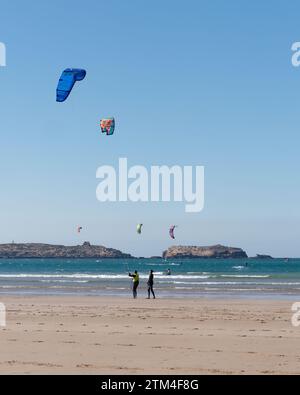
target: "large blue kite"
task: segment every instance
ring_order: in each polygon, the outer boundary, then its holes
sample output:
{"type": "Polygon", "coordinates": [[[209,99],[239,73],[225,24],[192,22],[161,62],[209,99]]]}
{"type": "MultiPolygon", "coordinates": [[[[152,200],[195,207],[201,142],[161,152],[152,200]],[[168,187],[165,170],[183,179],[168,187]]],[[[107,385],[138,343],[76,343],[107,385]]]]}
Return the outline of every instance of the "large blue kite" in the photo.
{"type": "Polygon", "coordinates": [[[64,70],[60,78],[57,86],[56,95],[56,101],[58,102],[62,102],[66,100],[72,90],[75,83],[75,82],[80,81],[84,79],[86,75],[86,71],[82,69],[75,69],[69,68],[64,70]]]}

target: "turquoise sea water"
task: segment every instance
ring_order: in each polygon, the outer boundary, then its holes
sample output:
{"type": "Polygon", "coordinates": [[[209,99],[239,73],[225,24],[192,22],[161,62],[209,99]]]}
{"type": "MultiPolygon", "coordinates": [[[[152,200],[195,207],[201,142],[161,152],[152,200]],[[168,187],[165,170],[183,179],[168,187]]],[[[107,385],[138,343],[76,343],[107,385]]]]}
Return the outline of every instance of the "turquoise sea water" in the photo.
{"type": "Polygon", "coordinates": [[[164,259],[144,259],[124,260],[106,259],[102,260],[90,259],[65,260],[59,259],[0,259],[0,294],[18,295],[22,294],[39,295],[53,295],[57,294],[78,295],[131,296],[131,280],[128,276],[128,270],[133,271],[137,269],[140,275],[139,297],[146,297],[148,272],[151,268],[155,273],[155,283],[154,287],[158,297],[199,297],[203,296],[220,297],[291,297],[300,296],[300,259],[291,259],[287,261],[283,259],[266,260],[260,259],[255,260],[243,259],[188,259],[164,261],[164,259]],[[164,274],[169,267],[171,271],[171,275],[164,274]]]}

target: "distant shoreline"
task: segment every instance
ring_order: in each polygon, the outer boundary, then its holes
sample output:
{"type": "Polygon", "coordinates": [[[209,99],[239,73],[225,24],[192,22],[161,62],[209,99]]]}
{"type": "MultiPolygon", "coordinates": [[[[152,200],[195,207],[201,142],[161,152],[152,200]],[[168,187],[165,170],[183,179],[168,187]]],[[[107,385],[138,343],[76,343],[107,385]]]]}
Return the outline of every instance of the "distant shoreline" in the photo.
{"type": "MultiPolygon", "coordinates": [[[[84,242],[82,245],[70,246],[35,243],[20,243],[0,244],[0,259],[12,259],[16,258],[27,259],[50,259],[54,258],[59,259],[106,259],[110,258],[117,259],[142,259],[119,250],[99,245],[92,245],[88,242],[84,242]]],[[[191,259],[202,258],[206,259],[213,258],[219,258],[223,259],[230,258],[248,258],[246,252],[240,248],[217,245],[212,246],[174,246],[170,247],[162,253],[161,259],[191,259]]],[[[157,255],[155,258],[158,259],[157,255]]]]}

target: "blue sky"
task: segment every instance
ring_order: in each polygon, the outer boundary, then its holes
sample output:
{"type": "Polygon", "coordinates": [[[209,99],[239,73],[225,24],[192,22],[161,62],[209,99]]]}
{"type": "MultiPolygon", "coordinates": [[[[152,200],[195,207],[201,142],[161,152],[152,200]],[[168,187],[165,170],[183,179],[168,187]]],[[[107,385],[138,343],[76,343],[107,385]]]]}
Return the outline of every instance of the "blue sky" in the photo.
{"type": "Polygon", "coordinates": [[[299,229],[300,224],[299,147],[300,70],[291,66],[291,44],[300,40],[299,20],[300,6],[296,1],[250,2],[243,1],[155,0],[149,1],[127,0],[87,0],[83,3],[65,0],[46,2],[12,0],[1,6],[0,21],[0,41],[7,46],[7,67],[0,69],[0,131],[1,141],[0,172],[1,181],[0,242],[42,242],[76,244],[87,240],[142,256],[155,255],[173,244],[168,235],[169,224],[178,223],[176,244],[208,245],[220,243],[244,248],[249,254],[268,253],[278,256],[300,256],[299,229]],[[183,204],[165,203],[100,203],[95,198],[97,166],[109,164],[116,166],[119,157],[127,157],[130,165],[204,165],[206,170],[205,189],[205,209],[199,214],[185,214],[183,204]],[[67,67],[78,67],[87,69],[87,78],[78,84],[66,103],[55,103],[55,89],[61,71],[67,67]],[[107,138],[99,132],[99,119],[107,115],[115,115],[118,129],[113,137],[107,138]],[[135,228],[138,222],[145,223],[142,238],[136,234],[135,228]],[[79,237],[75,231],[78,224],[85,228],[79,237]]]}

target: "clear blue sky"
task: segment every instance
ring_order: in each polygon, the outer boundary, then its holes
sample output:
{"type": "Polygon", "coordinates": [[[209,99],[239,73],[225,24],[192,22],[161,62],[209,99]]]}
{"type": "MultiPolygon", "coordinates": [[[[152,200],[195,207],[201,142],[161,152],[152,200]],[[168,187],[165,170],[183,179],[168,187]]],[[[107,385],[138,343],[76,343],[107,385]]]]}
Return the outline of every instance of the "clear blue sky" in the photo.
{"type": "Polygon", "coordinates": [[[164,0],[88,0],[81,2],[54,0],[50,2],[12,0],[1,5],[0,20],[0,40],[7,46],[7,68],[0,68],[0,126],[1,140],[0,173],[1,181],[0,242],[43,242],[73,244],[86,240],[143,256],[158,254],[173,244],[168,235],[169,224],[178,224],[176,243],[207,245],[220,243],[244,248],[249,254],[268,253],[278,256],[300,256],[300,204],[299,163],[300,70],[291,66],[291,44],[300,40],[299,18],[300,6],[298,1],[283,1],[164,0]],[[127,156],[130,165],[204,165],[206,169],[206,201],[204,211],[198,214],[186,214],[182,204],[166,203],[99,203],[95,196],[97,167],[104,164],[116,165],[118,157],[127,156]],[[87,76],[65,103],[55,103],[55,89],[61,71],[67,67],[78,67],[87,69],[87,76]],[[107,138],[99,132],[99,118],[113,114],[117,120],[117,130],[113,137],[107,138]],[[136,234],[135,228],[138,221],[145,224],[142,238],[136,234]],[[78,237],[75,227],[80,224],[85,231],[78,237]]]}

